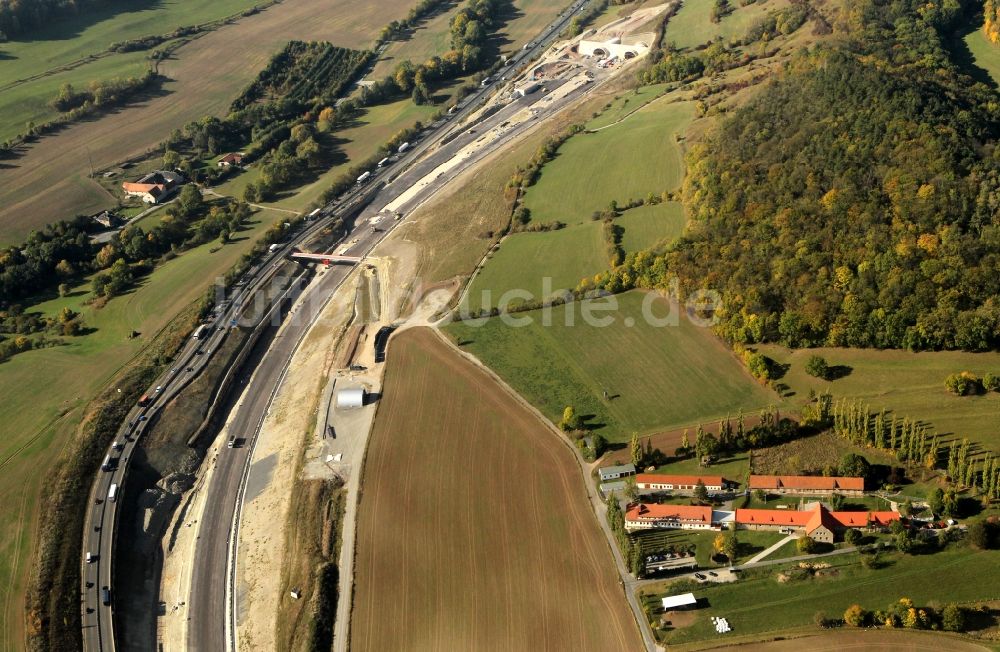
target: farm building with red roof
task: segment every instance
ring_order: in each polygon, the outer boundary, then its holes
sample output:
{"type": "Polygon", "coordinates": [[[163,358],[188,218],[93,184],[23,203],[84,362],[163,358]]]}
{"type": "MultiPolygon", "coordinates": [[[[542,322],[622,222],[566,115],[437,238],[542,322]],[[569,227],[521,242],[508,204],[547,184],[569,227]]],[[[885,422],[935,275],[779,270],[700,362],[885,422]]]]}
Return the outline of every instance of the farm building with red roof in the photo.
{"type": "Polygon", "coordinates": [[[864,494],[864,478],[855,477],[799,476],[779,475],[750,475],[749,487],[751,491],[759,489],[769,493],[799,495],[825,495],[837,493],[849,496],[859,496],[864,494]]]}

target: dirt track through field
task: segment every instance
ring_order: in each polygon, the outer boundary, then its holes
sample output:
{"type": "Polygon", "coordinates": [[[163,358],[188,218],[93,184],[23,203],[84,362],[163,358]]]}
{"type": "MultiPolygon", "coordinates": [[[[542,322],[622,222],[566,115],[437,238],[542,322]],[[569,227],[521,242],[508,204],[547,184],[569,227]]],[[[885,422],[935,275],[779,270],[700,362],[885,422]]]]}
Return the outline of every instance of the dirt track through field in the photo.
{"type": "Polygon", "coordinates": [[[369,446],[359,516],[351,647],[355,650],[634,650],[642,648],[637,629],[620,588],[610,553],[587,502],[583,481],[568,449],[529,412],[508,397],[485,373],[450,350],[433,332],[423,328],[404,331],[391,341],[384,393],[369,446]]]}
{"type": "Polygon", "coordinates": [[[56,220],[114,205],[113,200],[96,182],[87,178],[91,158],[97,171],[127,158],[140,155],[168,137],[173,130],[207,115],[222,115],[239,91],[265,66],[269,58],[289,40],[327,40],[342,47],[363,48],[370,46],[379,28],[393,19],[402,17],[413,3],[409,0],[383,0],[367,3],[353,3],[346,0],[289,0],[208,34],[177,50],[175,58],[161,64],[160,71],[170,79],[164,86],[167,93],[93,121],[74,125],[55,135],[44,137],[18,158],[6,160],[0,166],[0,244],[22,240],[27,231],[56,220]]]}

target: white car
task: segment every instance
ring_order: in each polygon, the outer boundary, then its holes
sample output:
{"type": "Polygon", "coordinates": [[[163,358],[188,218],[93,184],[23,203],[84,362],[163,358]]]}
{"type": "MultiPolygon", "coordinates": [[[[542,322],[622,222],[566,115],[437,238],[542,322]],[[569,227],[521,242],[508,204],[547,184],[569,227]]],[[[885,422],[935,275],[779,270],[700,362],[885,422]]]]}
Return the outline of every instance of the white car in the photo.
{"type": "Polygon", "coordinates": [[[158,393],[162,391],[162,386],[157,386],[154,391],[158,393]]]}

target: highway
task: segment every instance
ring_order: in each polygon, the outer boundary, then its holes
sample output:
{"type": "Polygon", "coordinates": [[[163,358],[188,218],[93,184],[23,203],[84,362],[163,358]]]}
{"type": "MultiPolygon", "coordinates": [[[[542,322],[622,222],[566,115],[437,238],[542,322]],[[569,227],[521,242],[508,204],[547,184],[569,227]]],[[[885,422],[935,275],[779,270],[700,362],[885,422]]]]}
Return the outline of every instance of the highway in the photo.
{"type": "MultiPolygon", "coordinates": [[[[86,651],[115,650],[114,623],[114,557],[121,492],[125,490],[130,459],[152,418],[198,375],[238,321],[241,328],[254,327],[240,320],[241,307],[256,299],[258,291],[273,291],[274,274],[294,248],[308,249],[307,243],[336,217],[363,204],[374,209],[362,214],[336,254],[364,257],[400,222],[389,217],[374,227],[370,220],[378,210],[396,200],[478,137],[452,128],[478,109],[485,98],[496,90],[494,82],[460,101],[454,115],[431,126],[414,146],[385,169],[373,170],[373,178],[322,209],[317,220],[307,224],[296,236],[264,256],[206,322],[208,330],[200,340],[190,340],[148,392],[149,403],[132,409],[107,454],[118,461],[110,471],[99,471],[92,486],[84,532],[81,565],[81,597],[83,646],[86,651]],[[117,500],[107,499],[112,484],[117,486],[117,500]]],[[[245,473],[259,427],[302,335],[308,330],[328,298],[350,274],[351,267],[333,266],[325,270],[299,305],[303,306],[278,334],[250,377],[242,380],[250,385],[232,416],[233,432],[245,433],[246,446],[222,450],[211,484],[195,556],[189,605],[188,649],[211,651],[231,648],[234,642],[226,634],[235,617],[235,606],[226,604],[233,591],[227,589],[235,553],[231,548],[245,473]]],[[[472,163],[496,151],[537,123],[529,122],[511,129],[455,170],[444,173],[417,193],[411,192],[399,208],[403,215],[428,199],[472,163]]],[[[554,37],[563,30],[583,1],[578,0],[526,48],[513,54],[504,69],[513,70],[545,49],[554,37]]],[[[535,95],[512,102],[476,126],[479,133],[495,128],[516,112],[540,99],[535,95]]],[[[545,108],[552,114],[578,98],[590,85],[545,108]]],[[[269,297],[270,310],[259,318],[270,320],[288,295],[269,297]]],[[[297,285],[287,289],[296,293],[297,285]]]]}

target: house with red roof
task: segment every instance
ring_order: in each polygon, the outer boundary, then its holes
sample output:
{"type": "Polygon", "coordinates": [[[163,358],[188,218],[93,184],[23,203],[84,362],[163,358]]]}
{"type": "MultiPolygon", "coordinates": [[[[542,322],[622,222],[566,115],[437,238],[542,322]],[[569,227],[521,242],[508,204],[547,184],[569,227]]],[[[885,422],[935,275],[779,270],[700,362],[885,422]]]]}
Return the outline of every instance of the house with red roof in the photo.
{"type": "Polygon", "coordinates": [[[221,157],[217,163],[218,167],[224,167],[241,166],[245,156],[243,152],[231,152],[221,157]]]}
{"type": "Polygon", "coordinates": [[[172,194],[183,182],[183,177],[179,174],[169,171],[157,170],[142,177],[135,182],[123,182],[122,188],[126,195],[140,198],[144,203],[157,204],[172,194]]]}
{"type": "Polygon", "coordinates": [[[759,489],[769,493],[788,495],[829,495],[837,493],[847,496],[860,496],[864,494],[864,478],[856,477],[800,476],[779,475],[750,475],[749,488],[752,491],[759,489]]]}
{"type": "MultiPolygon", "coordinates": [[[[713,509],[709,506],[678,505],[638,503],[629,507],[625,515],[625,530],[632,531],[650,529],[711,529],[718,526],[718,522],[713,520],[713,509]]],[[[715,514],[725,514],[720,511],[715,514]]]]}

